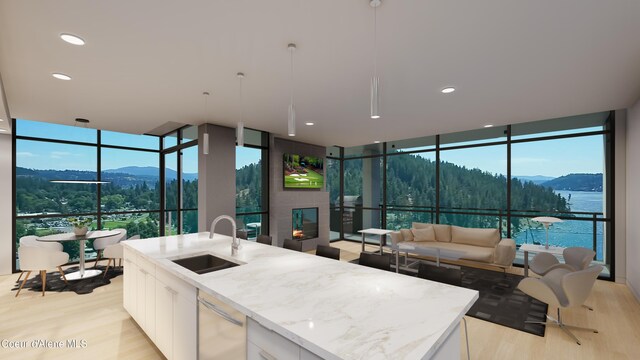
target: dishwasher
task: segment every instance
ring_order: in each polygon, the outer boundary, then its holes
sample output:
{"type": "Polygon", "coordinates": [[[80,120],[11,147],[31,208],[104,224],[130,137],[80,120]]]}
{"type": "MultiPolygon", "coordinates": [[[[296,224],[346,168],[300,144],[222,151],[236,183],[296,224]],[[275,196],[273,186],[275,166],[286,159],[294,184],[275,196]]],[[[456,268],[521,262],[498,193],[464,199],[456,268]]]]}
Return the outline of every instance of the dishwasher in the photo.
{"type": "Polygon", "coordinates": [[[246,359],[246,316],[242,313],[232,307],[210,295],[198,290],[198,360],[237,359],[246,359]]]}

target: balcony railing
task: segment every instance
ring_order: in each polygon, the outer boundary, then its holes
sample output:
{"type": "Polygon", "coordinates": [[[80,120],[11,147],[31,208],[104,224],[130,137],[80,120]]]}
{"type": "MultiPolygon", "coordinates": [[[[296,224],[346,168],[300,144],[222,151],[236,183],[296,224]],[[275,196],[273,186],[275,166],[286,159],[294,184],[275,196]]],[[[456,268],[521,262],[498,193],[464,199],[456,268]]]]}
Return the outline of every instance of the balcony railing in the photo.
{"type": "MultiPolygon", "coordinates": [[[[434,223],[438,213],[442,215],[453,215],[488,217],[495,217],[497,227],[503,237],[508,237],[507,230],[511,226],[511,232],[518,231],[515,235],[518,248],[523,243],[544,243],[544,234],[542,225],[537,223],[531,223],[527,226],[519,226],[512,221],[516,219],[528,219],[538,216],[553,216],[568,221],[590,222],[590,231],[584,232],[583,226],[575,226],[579,229],[572,231],[563,231],[549,233],[553,235],[575,235],[573,240],[568,242],[581,242],[575,239],[584,239],[583,235],[591,235],[590,247],[596,252],[597,259],[603,259],[605,247],[604,238],[602,244],[602,249],[598,251],[599,246],[598,241],[599,234],[604,236],[604,231],[599,231],[599,225],[612,221],[601,212],[569,211],[520,210],[514,209],[509,212],[503,209],[483,208],[441,207],[437,210],[435,206],[388,205],[385,208],[381,205],[377,207],[364,207],[358,205],[344,207],[345,211],[342,216],[343,224],[349,224],[344,228],[345,238],[349,234],[355,234],[364,226],[358,217],[363,218],[362,213],[358,214],[359,211],[379,212],[378,224],[372,224],[372,226],[380,226],[385,222],[387,228],[391,229],[407,226],[409,221],[422,221],[434,223]],[[424,214],[427,218],[417,219],[403,219],[396,222],[393,218],[393,213],[405,213],[424,214]],[[540,240],[535,239],[540,234],[540,240]],[[511,218],[511,225],[507,222],[511,218]],[[529,235],[523,237],[529,231],[529,235]]],[[[474,224],[459,224],[463,225],[474,226],[474,224]]],[[[572,244],[557,244],[568,246],[572,244]]],[[[337,230],[332,226],[333,231],[337,230]]]]}

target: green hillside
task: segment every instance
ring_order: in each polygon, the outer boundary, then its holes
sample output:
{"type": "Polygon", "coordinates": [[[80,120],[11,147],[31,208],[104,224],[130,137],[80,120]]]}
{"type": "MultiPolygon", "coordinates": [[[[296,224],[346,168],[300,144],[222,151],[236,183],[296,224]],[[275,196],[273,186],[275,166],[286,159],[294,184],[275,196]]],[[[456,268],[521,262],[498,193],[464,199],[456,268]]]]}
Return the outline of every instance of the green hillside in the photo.
{"type": "Polygon", "coordinates": [[[543,183],[542,185],[549,187],[556,190],[586,191],[601,192],[603,191],[603,173],[597,173],[593,174],[585,173],[572,173],[543,183]]]}

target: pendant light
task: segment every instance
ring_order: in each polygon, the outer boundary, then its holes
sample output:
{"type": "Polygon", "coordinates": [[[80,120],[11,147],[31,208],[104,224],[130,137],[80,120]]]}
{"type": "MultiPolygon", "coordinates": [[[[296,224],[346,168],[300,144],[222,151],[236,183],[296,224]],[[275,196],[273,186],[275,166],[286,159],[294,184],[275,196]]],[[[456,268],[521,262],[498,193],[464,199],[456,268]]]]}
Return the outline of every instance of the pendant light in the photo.
{"type": "MultiPolygon", "coordinates": [[[[202,152],[205,156],[209,154],[209,140],[208,127],[207,123],[204,124],[205,128],[205,132],[203,136],[202,152]]],[[[204,91],[203,94],[205,101],[205,117],[206,119],[208,100],[209,92],[204,91]]]]}
{"type": "Polygon", "coordinates": [[[374,49],[373,54],[374,68],[373,75],[371,79],[371,94],[370,115],[371,119],[376,119],[380,118],[379,109],[379,78],[377,72],[377,7],[381,5],[381,0],[370,0],[370,5],[374,10],[374,27],[373,31],[374,41],[374,49]]]}
{"type": "Polygon", "coordinates": [[[290,67],[291,77],[290,82],[291,80],[290,97],[290,102],[288,110],[288,135],[292,137],[296,135],[295,132],[295,114],[294,99],[293,95],[294,91],[294,62],[293,55],[296,49],[296,45],[297,44],[293,43],[288,44],[288,49],[290,53],[290,67]]]}
{"type": "Polygon", "coordinates": [[[239,90],[240,120],[237,125],[237,146],[244,147],[244,130],[243,107],[243,102],[242,81],[245,75],[241,72],[237,72],[237,76],[239,79],[239,90]]]}

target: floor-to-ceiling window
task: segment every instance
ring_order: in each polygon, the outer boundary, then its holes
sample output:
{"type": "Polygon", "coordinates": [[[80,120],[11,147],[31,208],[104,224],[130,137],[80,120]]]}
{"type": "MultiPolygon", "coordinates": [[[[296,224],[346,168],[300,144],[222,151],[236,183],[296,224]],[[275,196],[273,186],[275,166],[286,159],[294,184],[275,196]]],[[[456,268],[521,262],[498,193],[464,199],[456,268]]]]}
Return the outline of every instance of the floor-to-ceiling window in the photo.
{"type": "MultiPolygon", "coordinates": [[[[332,229],[343,239],[360,239],[356,231],[366,227],[407,228],[414,221],[450,224],[470,227],[499,228],[503,237],[513,237],[518,245],[525,243],[544,243],[545,229],[530,218],[545,215],[558,217],[565,222],[553,226],[549,233],[550,243],[562,246],[580,246],[596,250],[596,261],[605,265],[604,277],[608,277],[613,264],[613,184],[612,180],[613,158],[613,112],[599,113],[456,133],[341,149],[339,155],[334,157],[334,167],[342,170],[333,186],[341,186],[332,192],[339,196],[332,204],[339,216],[332,220],[332,229]]],[[[519,250],[515,263],[522,263],[522,255],[519,250]]]]}
{"type": "Polygon", "coordinates": [[[439,140],[440,159],[439,168],[439,223],[469,227],[490,228],[499,228],[505,236],[507,227],[503,225],[503,219],[506,224],[507,194],[507,127],[497,127],[459,133],[440,135],[439,140]]]}
{"type": "Polygon", "coordinates": [[[436,216],[436,201],[437,195],[436,186],[436,136],[417,139],[390,142],[385,144],[386,150],[386,227],[395,229],[402,228],[410,228],[412,222],[435,222],[436,216]]]}
{"type": "Polygon", "coordinates": [[[162,197],[163,205],[161,223],[161,235],[169,235],[193,233],[198,232],[198,133],[197,126],[185,126],[162,137],[162,148],[161,155],[163,186],[162,197]]]}
{"type": "Polygon", "coordinates": [[[268,197],[268,134],[257,130],[245,129],[244,134],[244,146],[236,146],[236,224],[238,229],[246,231],[249,239],[254,240],[260,234],[269,234],[268,197]]]}
{"type": "Polygon", "coordinates": [[[343,184],[344,188],[343,201],[343,237],[351,239],[360,239],[359,230],[370,228],[378,228],[383,225],[382,212],[383,182],[383,147],[381,143],[364,146],[344,149],[343,172],[343,184]]]}
{"type": "Polygon", "coordinates": [[[340,167],[342,162],[340,161],[342,148],[333,146],[326,149],[326,168],[325,172],[326,180],[326,190],[329,194],[330,228],[330,241],[339,240],[341,237],[343,221],[342,216],[341,202],[342,176],[342,172],[340,167]]]}
{"type": "MultiPolygon", "coordinates": [[[[546,215],[560,218],[564,222],[555,224],[549,230],[549,241],[552,245],[585,247],[593,249],[596,253],[595,261],[605,264],[607,272],[613,262],[613,232],[611,211],[613,198],[612,171],[612,121],[602,121],[603,113],[528,124],[520,124],[511,126],[511,233],[517,244],[532,243],[546,243],[546,234],[542,225],[531,221],[531,217],[546,215]],[[540,186],[545,187],[546,193],[539,190],[540,186]]],[[[522,254],[518,253],[516,263],[522,263],[522,254]]]]}
{"type": "MultiPolygon", "coordinates": [[[[91,129],[83,126],[70,126],[23,120],[15,120],[14,133],[16,147],[15,168],[15,249],[19,248],[19,238],[28,235],[40,236],[70,231],[69,217],[92,218],[91,229],[108,229],[123,228],[127,230],[128,236],[139,235],[143,238],[157,236],[159,232],[159,206],[160,202],[159,165],[159,138],[154,136],[134,135],[91,129]],[[51,180],[84,180],[105,182],[100,184],[51,183],[51,180]]],[[[79,244],[75,242],[64,242],[64,250],[70,254],[70,261],[76,261],[79,256],[79,244]]],[[[96,256],[88,241],[87,258],[96,256]]],[[[15,269],[20,268],[17,257],[15,269]]]]}

